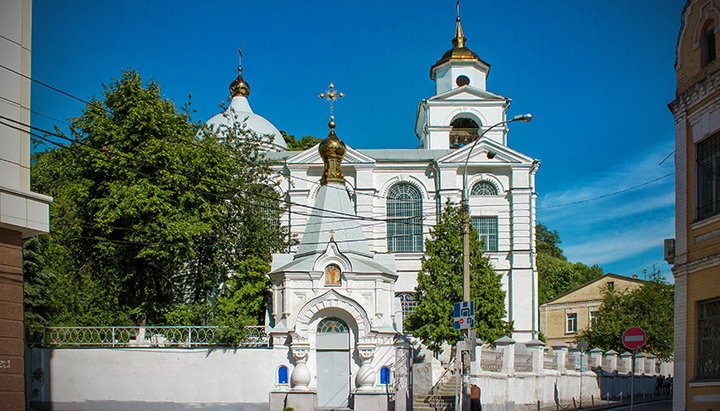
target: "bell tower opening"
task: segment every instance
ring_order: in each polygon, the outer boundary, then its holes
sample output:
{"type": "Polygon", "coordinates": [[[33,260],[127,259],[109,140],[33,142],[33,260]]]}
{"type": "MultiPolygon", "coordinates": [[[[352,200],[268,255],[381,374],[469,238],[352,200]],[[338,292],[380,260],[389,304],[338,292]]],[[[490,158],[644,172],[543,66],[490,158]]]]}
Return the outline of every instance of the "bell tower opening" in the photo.
{"type": "Polygon", "coordinates": [[[451,128],[449,141],[451,149],[457,149],[462,147],[465,145],[474,141],[478,138],[478,134],[479,126],[475,120],[465,117],[461,117],[454,120],[450,123],[451,128]]]}

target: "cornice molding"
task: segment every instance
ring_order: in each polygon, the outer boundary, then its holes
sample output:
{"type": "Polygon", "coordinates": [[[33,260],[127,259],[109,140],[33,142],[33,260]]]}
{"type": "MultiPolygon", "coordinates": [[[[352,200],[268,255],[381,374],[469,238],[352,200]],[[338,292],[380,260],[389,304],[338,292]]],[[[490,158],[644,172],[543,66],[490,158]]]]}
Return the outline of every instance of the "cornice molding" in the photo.
{"type": "Polygon", "coordinates": [[[682,95],[678,96],[675,100],[668,104],[668,106],[676,120],[680,119],[686,114],[689,109],[707,97],[720,89],[720,71],[716,71],[695,84],[685,91],[682,95]]]}

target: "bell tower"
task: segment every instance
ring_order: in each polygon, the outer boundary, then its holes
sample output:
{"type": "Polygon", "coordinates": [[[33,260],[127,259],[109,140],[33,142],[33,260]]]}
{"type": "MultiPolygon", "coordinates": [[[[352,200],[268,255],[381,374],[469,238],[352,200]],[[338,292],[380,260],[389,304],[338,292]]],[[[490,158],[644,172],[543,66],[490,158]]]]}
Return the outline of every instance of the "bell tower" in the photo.
{"type": "MultiPolygon", "coordinates": [[[[419,103],[416,116],[416,133],[420,141],[420,148],[431,149],[458,149],[476,140],[488,126],[504,121],[509,100],[501,96],[488,92],[486,86],[490,65],[484,61],[473,51],[467,47],[467,40],[464,34],[460,16],[458,11],[452,45],[430,69],[430,78],[435,81],[436,95],[419,103]]],[[[506,127],[493,129],[485,136],[505,146],[506,127]]]]}

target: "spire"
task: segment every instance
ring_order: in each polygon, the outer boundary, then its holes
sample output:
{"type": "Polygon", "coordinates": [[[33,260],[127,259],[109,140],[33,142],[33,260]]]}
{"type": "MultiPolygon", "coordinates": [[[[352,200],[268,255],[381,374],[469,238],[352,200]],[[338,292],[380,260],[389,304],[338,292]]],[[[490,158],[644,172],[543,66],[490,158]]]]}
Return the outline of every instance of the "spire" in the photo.
{"type": "Polygon", "coordinates": [[[455,36],[453,40],[452,41],[454,48],[464,48],[465,46],[465,39],[461,23],[461,19],[459,15],[456,19],[456,25],[455,36]]]}
{"type": "Polygon", "coordinates": [[[250,85],[246,82],[242,76],[242,48],[238,48],[238,74],[236,78],[231,82],[229,89],[232,97],[236,97],[240,96],[244,97],[248,97],[250,93],[250,85]]]}
{"type": "Polygon", "coordinates": [[[321,185],[326,185],[329,183],[345,184],[344,176],[341,170],[341,166],[342,160],[346,152],[346,144],[340,140],[335,133],[335,128],[336,124],[334,120],[334,116],[330,116],[330,121],[328,125],[330,129],[328,136],[323,140],[319,146],[319,153],[324,162],[324,168],[323,175],[321,179],[321,185]]]}

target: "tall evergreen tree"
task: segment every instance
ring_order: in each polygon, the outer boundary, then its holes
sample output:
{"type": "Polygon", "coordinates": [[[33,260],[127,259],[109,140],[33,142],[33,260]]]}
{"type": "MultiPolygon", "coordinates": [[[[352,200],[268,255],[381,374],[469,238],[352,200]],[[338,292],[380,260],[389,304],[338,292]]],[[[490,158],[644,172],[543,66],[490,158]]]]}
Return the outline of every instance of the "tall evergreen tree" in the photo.
{"type": "MultiPolygon", "coordinates": [[[[431,238],[425,241],[425,256],[422,261],[422,267],[418,275],[418,283],[415,294],[418,304],[415,309],[405,320],[406,329],[419,338],[435,353],[441,352],[443,343],[453,344],[461,339],[461,332],[453,328],[453,302],[463,301],[463,242],[461,234],[463,230],[463,212],[460,206],[448,202],[440,216],[438,224],[431,229],[431,238]]],[[[501,287],[501,276],[495,273],[488,259],[482,255],[481,247],[476,231],[471,228],[470,261],[471,285],[471,297],[476,306],[475,324],[478,338],[487,342],[491,342],[500,337],[510,333],[512,325],[504,320],[505,313],[505,294],[501,287]]]]}

